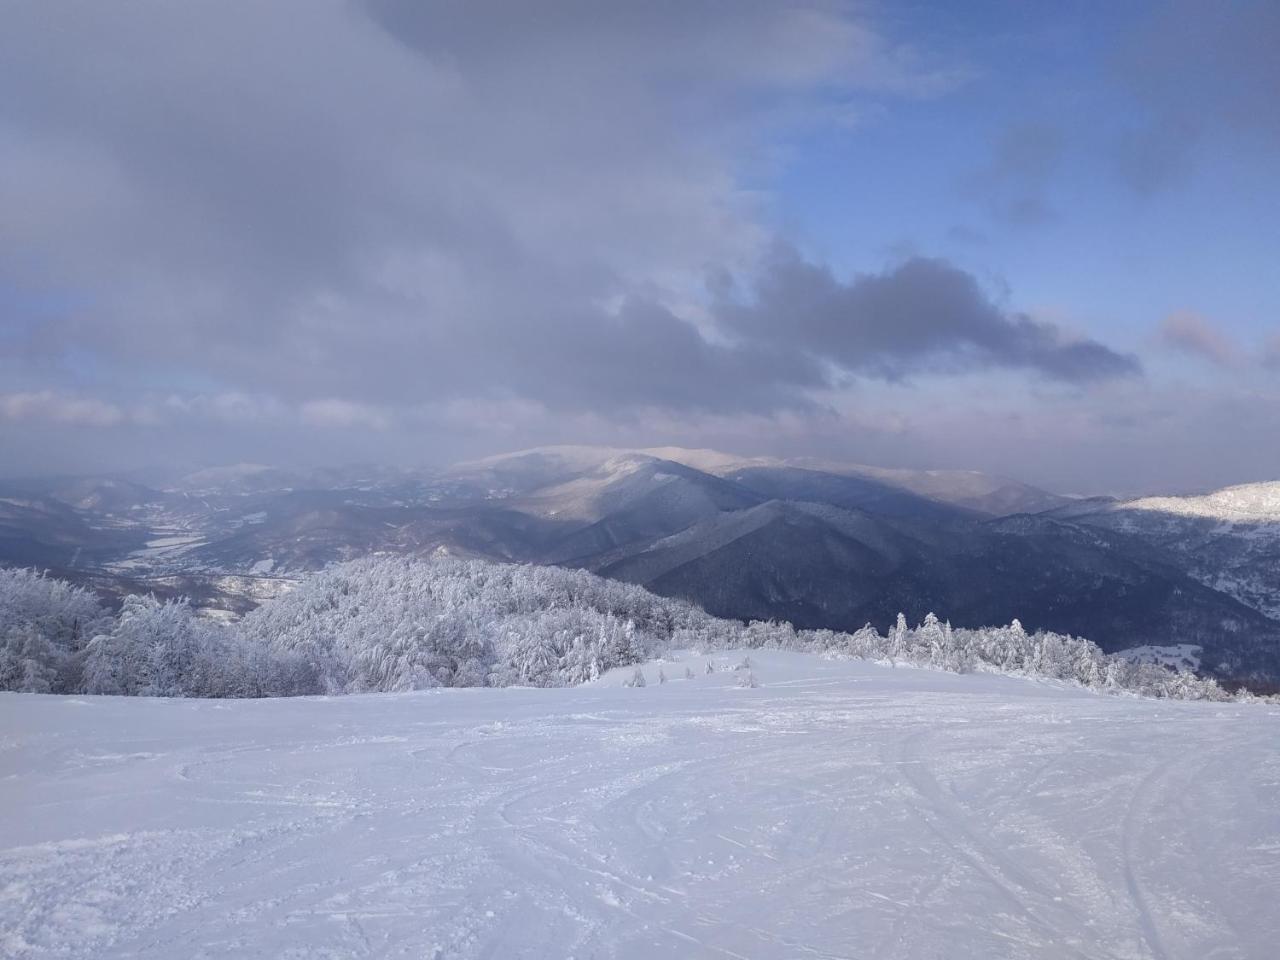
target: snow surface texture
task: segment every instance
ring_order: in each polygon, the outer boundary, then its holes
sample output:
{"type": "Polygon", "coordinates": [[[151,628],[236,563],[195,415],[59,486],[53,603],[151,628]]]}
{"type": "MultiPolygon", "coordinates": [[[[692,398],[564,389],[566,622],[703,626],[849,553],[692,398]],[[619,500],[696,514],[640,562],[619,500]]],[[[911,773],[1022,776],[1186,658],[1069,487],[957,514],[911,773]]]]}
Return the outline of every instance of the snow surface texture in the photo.
{"type": "Polygon", "coordinates": [[[748,650],[699,655],[644,665],[645,687],[629,688],[631,666],[574,689],[445,690],[335,698],[225,701],[0,695],[0,952],[4,957],[183,958],[653,958],[1273,958],[1280,933],[1280,714],[1272,706],[1167,702],[1104,696],[1047,682],[889,667],[788,652],[748,650]]]}

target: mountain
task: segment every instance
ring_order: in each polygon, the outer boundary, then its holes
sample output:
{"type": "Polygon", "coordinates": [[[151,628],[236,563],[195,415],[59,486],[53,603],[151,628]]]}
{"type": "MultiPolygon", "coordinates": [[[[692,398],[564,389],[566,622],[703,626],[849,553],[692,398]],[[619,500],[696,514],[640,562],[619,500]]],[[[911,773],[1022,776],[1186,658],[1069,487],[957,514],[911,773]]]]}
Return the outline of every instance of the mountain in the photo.
{"type": "Polygon", "coordinates": [[[894,493],[917,505],[923,502],[953,506],[972,513],[995,516],[1052,509],[1071,503],[1070,499],[1008,478],[973,471],[889,469],[854,463],[812,458],[743,457],[712,450],[669,447],[629,450],[605,447],[555,446],[527,450],[464,464],[450,472],[455,476],[487,480],[493,491],[525,492],[547,484],[571,479],[614,459],[638,456],[679,463],[699,472],[729,479],[752,478],[748,486],[769,486],[784,499],[806,499],[801,491],[787,486],[843,481],[851,495],[860,488],[870,497],[882,497],[893,503],[887,494],[894,493]]]}
{"type": "Polygon", "coordinates": [[[724,475],[742,487],[778,500],[814,502],[850,509],[863,510],[889,516],[914,517],[944,522],[967,517],[979,516],[978,512],[917,494],[900,487],[854,474],[839,473],[789,465],[741,467],[724,475]]]}
{"type": "Polygon", "coordinates": [[[597,568],[605,575],[639,583],[660,594],[692,598],[716,615],[755,619],[785,619],[801,627],[855,629],[871,619],[887,624],[902,607],[889,612],[888,584],[894,584],[898,596],[923,594],[930,575],[919,565],[927,550],[887,519],[827,505],[773,500],[752,509],[710,519],[634,553],[597,568]]]}
{"type": "Polygon", "coordinates": [[[581,523],[549,549],[542,559],[558,563],[593,565],[593,560],[619,549],[669,536],[707,518],[751,508],[763,501],[759,493],[672,461],[637,454],[614,457],[575,479],[550,486],[510,504],[516,510],[570,524],[581,523]]]}
{"type": "Polygon", "coordinates": [[[867,622],[883,627],[901,611],[914,623],[931,611],[942,611],[958,625],[1005,622],[1017,616],[1030,626],[1091,637],[1107,651],[1169,642],[1169,637],[1215,652],[1208,665],[1223,676],[1264,668],[1273,659],[1280,626],[1260,612],[1201,583],[1138,543],[1121,552],[1097,531],[1034,517],[946,525],[884,516],[822,504],[771,501],[759,507],[711,519],[595,569],[608,576],[639,583],[660,594],[694,599],[715,615],[763,619],[784,618],[800,626],[853,630],[867,622]]]}
{"type": "Polygon", "coordinates": [[[1234,486],[1203,495],[1179,497],[1154,497],[1123,501],[1107,501],[1077,505],[1068,511],[1056,511],[1052,514],[1077,525],[1106,531],[1119,543],[1136,543],[1156,549],[1170,562],[1200,583],[1233,598],[1271,618],[1280,619],[1280,482],[1234,486]]]}
{"type": "Polygon", "coordinates": [[[1020,619],[1027,627],[1087,636],[1109,651],[1138,646],[1194,645],[1207,671],[1223,676],[1280,679],[1280,484],[1253,484],[1192,498],[1070,499],[1010,479],[965,471],[894,470],[812,458],[742,457],[710,450],[542,447],[460,464],[438,472],[364,468],[289,472],[250,464],[198,472],[158,490],[107,478],[59,479],[0,488],[0,562],[46,566],[112,595],[141,585],[164,596],[181,586],[231,616],[307,571],[368,554],[449,555],[584,568],[697,602],[723,617],[790,620],[800,626],[854,629],[869,621],[882,627],[902,611],[916,621],[932,610],[965,627],[1020,619]]]}
{"type": "Polygon", "coordinates": [[[35,566],[61,571],[73,569],[78,565],[90,566],[107,562],[141,547],[147,537],[143,527],[110,522],[106,517],[94,515],[92,508],[78,507],[55,496],[35,495],[24,489],[0,489],[0,562],[12,565],[35,566]]]}
{"type": "Polygon", "coordinates": [[[858,479],[972,512],[992,516],[1003,516],[1018,513],[1035,513],[1061,506],[1069,502],[1068,498],[1007,478],[973,471],[889,469],[806,458],[783,461],[779,466],[802,469],[826,475],[858,479]]]}
{"type": "Polygon", "coordinates": [[[1226,523],[1247,525],[1280,524],[1280,481],[1273,482],[1244,484],[1225,488],[1205,495],[1177,497],[1152,497],[1128,501],[1122,509],[1218,520],[1226,523]]]}

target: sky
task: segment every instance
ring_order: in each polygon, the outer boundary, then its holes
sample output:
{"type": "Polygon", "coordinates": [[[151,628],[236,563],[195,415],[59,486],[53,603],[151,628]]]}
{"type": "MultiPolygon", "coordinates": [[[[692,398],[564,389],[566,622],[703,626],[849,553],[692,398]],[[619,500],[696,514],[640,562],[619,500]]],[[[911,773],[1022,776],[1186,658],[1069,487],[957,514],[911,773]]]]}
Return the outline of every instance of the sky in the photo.
{"type": "Polygon", "coordinates": [[[1153,3],[896,2],[419,2],[415,0],[195,0],[189,3],[8,0],[0,57],[0,475],[98,472],[253,461],[293,466],[369,462],[424,466],[555,442],[712,447],[745,454],[814,455],[892,466],[980,469],[1076,493],[1179,492],[1280,477],[1280,75],[1280,4],[1242,0],[1153,3]]]}

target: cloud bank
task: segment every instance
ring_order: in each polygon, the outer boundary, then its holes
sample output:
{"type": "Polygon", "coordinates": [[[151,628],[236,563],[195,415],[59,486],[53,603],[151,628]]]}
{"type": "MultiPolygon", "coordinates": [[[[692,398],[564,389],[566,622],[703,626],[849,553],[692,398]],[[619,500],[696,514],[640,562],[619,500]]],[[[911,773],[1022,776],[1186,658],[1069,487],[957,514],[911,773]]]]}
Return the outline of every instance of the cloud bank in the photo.
{"type": "MultiPolygon", "coordinates": [[[[638,442],[735,440],[745,450],[904,436],[903,423],[919,422],[904,391],[918,384],[985,382],[1012,404],[1033,403],[1036,389],[1075,398],[1140,387],[1145,368],[1126,348],[1067,327],[958,263],[927,254],[854,265],[832,262],[790,234],[770,185],[808,133],[962,94],[979,74],[960,58],[912,41],[882,9],[823,0],[619,4],[303,0],[106,4],[23,0],[7,5],[0,50],[0,110],[0,414],[12,472],[50,465],[47,429],[75,431],[56,466],[110,449],[115,466],[167,449],[220,459],[377,454],[436,460],[529,442],[633,436],[638,442]]],[[[994,221],[1026,225],[1056,220],[1065,146],[1052,126],[1017,122],[990,142],[991,160],[972,186],[994,221]]],[[[1181,122],[1165,88],[1135,88],[1152,124],[1181,122]]],[[[1165,342],[1219,360],[1210,337],[1185,325],[1164,331],[1165,342]]],[[[1230,127],[1271,134],[1242,94],[1230,127]]],[[[1176,61],[1180,34],[1147,48],[1156,66],[1176,61]]],[[[1267,80],[1270,61],[1248,54],[1249,76],[1267,80]]]]}
{"type": "Polygon", "coordinates": [[[562,410],[661,408],[754,413],[805,406],[809,389],[829,387],[833,372],[901,377],[914,357],[935,370],[983,363],[1022,366],[1068,380],[1126,373],[1133,365],[1097,344],[1064,342],[1057,331],[996,309],[961,271],[924,260],[842,287],[821,267],[776,262],[742,158],[756,156],[766,134],[856,102],[934,96],[961,81],[962,73],[886,36],[848,9],[826,3],[717,5],[378,3],[140,4],[121,11],[93,3],[15,4],[0,46],[0,85],[24,93],[0,106],[0,138],[11,161],[0,176],[4,280],[66,297],[71,306],[12,322],[11,383],[43,371],[31,389],[88,392],[109,381],[265,394],[307,405],[314,422],[383,422],[370,409],[489,396],[522,398],[562,410]],[[708,305],[703,280],[715,270],[751,277],[764,259],[753,303],[708,305]],[[779,351],[795,326],[803,349],[779,351]]]}

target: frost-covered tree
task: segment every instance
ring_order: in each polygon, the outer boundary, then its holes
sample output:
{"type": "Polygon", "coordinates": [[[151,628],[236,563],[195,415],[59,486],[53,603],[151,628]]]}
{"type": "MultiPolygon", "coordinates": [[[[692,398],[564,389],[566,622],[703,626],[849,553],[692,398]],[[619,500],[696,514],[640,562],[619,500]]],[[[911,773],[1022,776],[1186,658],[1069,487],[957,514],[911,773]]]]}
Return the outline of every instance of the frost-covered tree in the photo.
{"type": "Polygon", "coordinates": [[[531,623],[525,630],[521,632],[509,646],[511,662],[520,683],[535,686],[554,686],[560,677],[561,658],[555,635],[538,630],[535,624],[531,623]]]}
{"type": "Polygon", "coordinates": [[[171,697],[257,695],[269,692],[274,669],[268,657],[257,657],[244,649],[238,632],[195,616],[186,600],[162,602],[150,596],[128,596],[110,630],[90,640],[85,660],[84,685],[88,693],[171,697]]]}
{"type": "Polygon", "coordinates": [[[446,559],[426,561],[398,558],[376,558],[337,565],[303,582],[298,588],[246,616],[242,629],[247,636],[277,651],[290,651],[312,665],[326,690],[335,693],[374,689],[408,689],[438,685],[561,685],[593,679],[609,668],[633,664],[668,648],[677,630],[688,632],[713,619],[686,603],[659,599],[637,587],[605,580],[580,571],[446,559]]]}
{"type": "Polygon", "coordinates": [[[899,611],[896,622],[890,630],[888,639],[889,643],[888,656],[891,662],[897,662],[901,660],[909,660],[910,640],[910,633],[908,629],[905,614],[899,611]]]}
{"type": "Polygon", "coordinates": [[[32,623],[9,625],[0,636],[0,689],[28,692],[47,693],[58,691],[64,686],[62,679],[67,672],[72,655],[72,650],[58,646],[32,623]]]}
{"type": "Polygon", "coordinates": [[[597,680],[600,675],[600,650],[583,635],[578,633],[563,659],[563,674],[565,682],[570,685],[597,680]]]}
{"type": "Polygon", "coordinates": [[[54,693],[74,692],[80,687],[82,661],[85,643],[109,622],[109,616],[91,592],[33,570],[0,568],[0,690],[54,693]]]}

